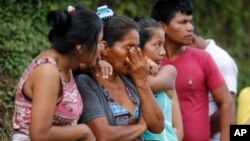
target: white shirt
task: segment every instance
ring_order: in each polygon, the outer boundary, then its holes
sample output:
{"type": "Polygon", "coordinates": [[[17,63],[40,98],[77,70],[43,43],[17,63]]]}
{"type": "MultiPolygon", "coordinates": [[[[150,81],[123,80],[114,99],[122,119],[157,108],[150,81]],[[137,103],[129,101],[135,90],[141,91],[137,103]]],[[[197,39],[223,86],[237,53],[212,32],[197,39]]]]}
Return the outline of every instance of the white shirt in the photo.
{"type": "MultiPolygon", "coordinates": [[[[224,79],[229,91],[234,93],[237,94],[237,81],[238,69],[236,64],[232,57],[223,49],[217,45],[216,44],[213,39],[207,39],[206,41],[208,44],[205,50],[205,51],[209,53],[214,60],[218,67],[224,79]]],[[[218,108],[210,92],[209,94],[209,116],[210,116],[215,112],[216,112],[218,108]]],[[[219,141],[220,137],[220,136],[216,134],[213,139],[211,137],[211,141],[219,141]]]]}

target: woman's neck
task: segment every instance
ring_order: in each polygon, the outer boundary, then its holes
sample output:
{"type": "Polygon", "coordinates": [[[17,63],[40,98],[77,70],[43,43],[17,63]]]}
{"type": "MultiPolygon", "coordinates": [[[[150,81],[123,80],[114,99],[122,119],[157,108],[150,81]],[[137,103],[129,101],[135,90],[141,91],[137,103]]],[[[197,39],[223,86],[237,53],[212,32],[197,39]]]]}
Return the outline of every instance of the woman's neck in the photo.
{"type": "Polygon", "coordinates": [[[77,61],[73,61],[73,57],[71,57],[71,56],[67,54],[63,54],[59,53],[54,49],[50,49],[44,52],[39,55],[38,56],[37,58],[45,57],[49,57],[55,59],[55,60],[57,64],[58,69],[59,67],[60,72],[65,73],[63,74],[68,74],[69,71],[75,67],[72,66],[76,66],[71,62],[75,62],[77,61]]]}

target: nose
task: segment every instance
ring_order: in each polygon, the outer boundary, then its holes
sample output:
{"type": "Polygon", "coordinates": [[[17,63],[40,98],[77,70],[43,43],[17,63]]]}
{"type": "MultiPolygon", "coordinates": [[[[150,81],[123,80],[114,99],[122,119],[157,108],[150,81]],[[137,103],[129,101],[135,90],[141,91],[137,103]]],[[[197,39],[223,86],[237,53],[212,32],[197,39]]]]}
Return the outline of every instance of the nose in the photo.
{"type": "Polygon", "coordinates": [[[187,25],[187,29],[189,32],[193,32],[194,31],[194,27],[192,23],[190,22],[189,21],[187,25]]]}
{"type": "Polygon", "coordinates": [[[166,52],[163,45],[162,45],[159,51],[159,53],[161,56],[165,56],[166,54],[166,52]]]}

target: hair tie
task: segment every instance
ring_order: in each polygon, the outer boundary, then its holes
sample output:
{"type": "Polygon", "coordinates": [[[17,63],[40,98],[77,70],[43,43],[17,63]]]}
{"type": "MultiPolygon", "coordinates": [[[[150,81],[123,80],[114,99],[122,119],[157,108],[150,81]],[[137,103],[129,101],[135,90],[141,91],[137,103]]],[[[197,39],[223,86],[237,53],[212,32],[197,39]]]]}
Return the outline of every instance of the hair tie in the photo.
{"type": "Polygon", "coordinates": [[[104,5],[97,8],[97,10],[96,14],[97,14],[100,19],[104,20],[108,18],[113,16],[114,14],[112,10],[107,7],[107,5],[104,5]]]}
{"type": "Polygon", "coordinates": [[[72,6],[68,6],[67,10],[69,14],[70,13],[73,13],[75,10],[76,9],[72,6]]]}

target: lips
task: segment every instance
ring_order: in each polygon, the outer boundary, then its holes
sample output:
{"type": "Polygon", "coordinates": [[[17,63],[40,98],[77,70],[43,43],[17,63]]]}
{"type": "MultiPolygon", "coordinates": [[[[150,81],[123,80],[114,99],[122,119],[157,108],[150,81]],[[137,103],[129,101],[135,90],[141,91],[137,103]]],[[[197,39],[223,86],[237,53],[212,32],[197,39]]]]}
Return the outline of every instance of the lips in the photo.
{"type": "Polygon", "coordinates": [[[193,40],[193,35],[191,34],[184,37],[189,40],[193,40]]]}
{"type": "Polygon", "coordinates": [[[161,60],[155,60],[155,61],[158,65],[161,64],[161,63],[163,59],[159,59],[161,60]]]}

